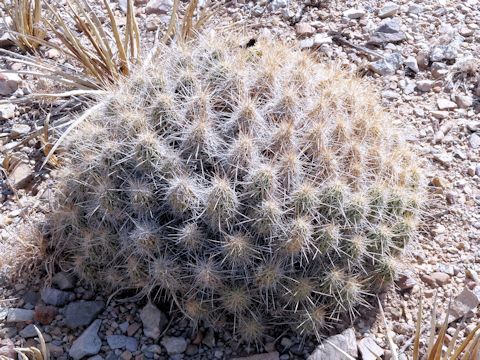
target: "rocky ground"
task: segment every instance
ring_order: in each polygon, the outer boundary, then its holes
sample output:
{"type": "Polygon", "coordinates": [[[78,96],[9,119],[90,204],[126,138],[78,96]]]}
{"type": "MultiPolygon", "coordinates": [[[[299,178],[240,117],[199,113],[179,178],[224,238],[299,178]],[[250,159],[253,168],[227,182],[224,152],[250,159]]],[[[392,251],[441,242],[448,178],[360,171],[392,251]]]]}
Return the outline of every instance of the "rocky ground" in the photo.
{"type": "MultiPolygon", "coordinates": [[[[453,335],[457,319],[467,316],[461,334],[468,334],[480,319],[480,245],[480,0],[455,1],[451,0],[398,1],[387,3],[383,1],[263,0],[255,2],[238,0],[230,2],[213,22],[219,28],[230,29],[231,25],[254,37],[261,33],[269,33],[298,43],[300,47],[361,76],[378,89],[383,103],[391,111],[393,125],[405,128],[408,138],[416,148],[426,170],[429,196],[417,245],[399,266],[401,270],[398,281],[382,298],[387,321],[392,325],[392,337],[400,348],[405,347],[413,336],[418,301],[423,294],[426,313],[435,305],[444,314],[451,298],[449,337],[453,335]]],[[[193,327],[168,309],[145,302],[121,301],[120,295],[112,300],[94,293],[64,273],[57,273],[50,287],[44,289],[44,280],[18,277],[16,284],[0,284],[0,355],[14,356],[13,347],[36,345],[34,323],[41,329],[53,358],[128,359],[229,359],[247,356],[251,359],[342,359],[341,355],[329,344],[318,345],[316,341],[297,338],[290,334],[270,339],[264,347],[250,349],[233,345],[228,335],[193,327]]],[[[0,104],[0,198],[0,252],[19,258],[39,250],[22,240],[19,229],[33,223],[47,210],[53,182],[51,173],[39,167],[44,159],[41,146],[49,140],[30,135],[44,123],[47,110],[52,112],[53,124],[61,124],[62,118],[57,115],[75,106],[68,101],[46,104],[16,105],[15,100],[32,91],[33,85],[28,79],[2,74],[0,78],[0,93],[8,102],[0,104]]],[[[348,330],[329,340],[349,354],[366,359],[375,359],[367,349],[386,359],[390,358],[383,322],[370,311],[348,330]]],[[[164,27],[172,1],[151,0],[138,5],[137,16],[146,42],[152,39],[157,26],[164,27]]],[[[125,2],[114,3],[121,18],[125,2]]],[[[20,64],[6,63],[4,67],[17,70],[20,64]]],[[[8,262],[0,260],[4,271],[9,271],[8,262]]],[[[50,51],[45,56],[56,58],[60,54],[50,51]]],[[[0,46],[8,45],[1,36],[0,46]]]]}

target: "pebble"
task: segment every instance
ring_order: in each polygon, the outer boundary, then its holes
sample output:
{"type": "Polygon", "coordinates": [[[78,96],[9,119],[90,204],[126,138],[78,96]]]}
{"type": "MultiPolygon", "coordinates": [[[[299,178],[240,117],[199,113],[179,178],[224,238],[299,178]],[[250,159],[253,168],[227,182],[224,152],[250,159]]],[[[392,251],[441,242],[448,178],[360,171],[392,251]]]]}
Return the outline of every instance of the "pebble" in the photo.
{"type": "Polygon", "coordinates": [[[380,9],[378,11],[378,17],[383,18],[381,19],[396,15],[399,9],[400,9],[399,5],[398,5],[394,3],[388,3],[380,9]]]}
{"type": "Polygon", "coordinates": [[[358,19],[362,18],[365,14],[365,11],[361,9],[352,8],[345,11],[344,10],[343,16],[352,19],[358,19]]]}
{"type": "Polygon", "coordinates": [[[439,110],[452,110],[456,108],[457,108],[457,104],[454,102],[448,99],[443,98],[439,98],[438,100],[437,98],[437,106],[439,110]]]}
{"type": "Polygon", "coordinates": [[[149,0],[147,4],[145,10],[146,15],[153,14],[169,14],[173,7],[173,0],[149,0]]]}
{"type": "Polygon", "coordinates": [[[63,290],[69,290],[74,288],[76,283],[75,277],[71,274],[63,272],[58,272],[53,276],[52,281],[53,285],[55,285],[58,289],[63,290]]]}
{"type": "Polygon", "coordinates": [[[108,344],[112,350],[124,348],[132,352],[136,352],[138,345],[138,341],[134,337],[130,337],[122,335],[109,335],[106,339],[108,344]]]}
{"type": "Polygon", "coordinates": [[[408,56],[406,60],[404,62],[405,66],[411,70],[415,73],[417,73],[420,71],[419,68],[416,57],[412,56],[408,56]]]}
{"type": "Polygon", "coordinates": [[[44,325],[48,325],[52,323],[55,318],[57,314],[57,310],[56,307],[50,306],[41,305],[37,305],[36,307],[35,305],[35,310],[34,319],[44,325]]]}
{"type": "Polygon", "coordinates": [[[19,335],[24,338],[29,338],[38,336],[37,335],[37,333],[33,324],[29,324],[19,332],[19,335]]]}
{"type": "Polygon", "coordinates": [[[274,352],[263,353],[261,354],[256,354],[245,357],[240,357],[234,358],[231,360],[277,360],[281,359],[278,352],[274,351],[274,352]]]}
{"type": "Polygon", "coordinates": [[[367,43],[369,45],[380,46],[385,45],[389,43],[397,43],[406,40],[406,35],[401,29],[400,22],[395,18],[384,21],[380,27],[378,27],[375,31],[370,37],[367,43]]]}
{"type": "Polygon", "coordinates": [[[395,74],[396,70],[402,65],[403,59],[401,55],[397,53],[393,53],[388,55],[383,59],[378,60],[369,64],[369,68],[374,72],[382,76],[395,74]]]}
{"type": "Polygon", "coordinates": [[[357,342],[358,350],[361,355],[361,360],[376,360],[381,358],[384,354],[384,350],[377,344],[373,338],[367,336],[357,342]]]}
{"type": "Polygon", "coordinates": [[[164,346],[166,350],[169,355],[179,354],[184,353],[188,345],[186,339],[182,337],[176,337],[166,336],[161,339],[160,343],[164,346]]]}
{"type": "Polygon", "coordinates": [[[25,124],[23,124],[15,123],[12,127],[10,134],[11,138],[15,139],[15,138],[29,134],[31,130],[31,128],[29,125],[25,124]]]}
{"type": "Polygon", "coordinates": [[[15,112],[17,108],[15,104],[10,103],[6,103],[4,104],[0,104],[0,120],[7,120],[12,118],[15,116],[15,112]]]}
{"type": "Polygon", "coordinates": [[[478,134],[474,133],[475,134],[471,134],[468,139],[469,146],[473,149],[478,149],[480,146],[480,137],[478,134]]]}
{"type": "Polygon", "coordinates": [[[433,87],[434,81],[430,80],[421,80],[416,82],[416,88],[420,91],[425,92],[429,92],[432,88],[433,87]]]}
{"type": "Polygon", "coordinates": [[[315,28],[310,25],[310,24],[302,22],[298,23],[295,26],[296,33],[299,38],[304,38],[312,36],[315,32],[315,28]]]}

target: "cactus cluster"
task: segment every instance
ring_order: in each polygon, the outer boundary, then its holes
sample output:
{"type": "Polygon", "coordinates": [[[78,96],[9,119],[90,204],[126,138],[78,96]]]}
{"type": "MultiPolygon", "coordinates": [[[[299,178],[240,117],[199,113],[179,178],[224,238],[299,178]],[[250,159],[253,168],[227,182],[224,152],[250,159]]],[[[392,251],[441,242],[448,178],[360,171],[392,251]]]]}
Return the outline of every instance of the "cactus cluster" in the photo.
{"type": "Polygon", "coordinates": [[[174,301],[187,318],[231,331],[246,342],[259,342],[270,327],[289,327],[299,334],[320,336],[331,324],[347,315],[353,318],[371,294],[394,278],[396,260],[414,234],[421,197],[421,174],[413,154],[363,82],[334,68],[320,65],[313,56],[276,41],[261,39],[252,47],[242,47],[235,40],[205,37],[192,44],[178,44],[159,49],[158,57],[149,64],[140,68],[102,99],[97,110],[69,139],[69,163],[59,189],[58,202],[50,224],[52,243],[64,268],[69,264],[79,277],[95,286],[111,290],[121,287],[134,287],[152,296],[164,296],[174,301]]]}

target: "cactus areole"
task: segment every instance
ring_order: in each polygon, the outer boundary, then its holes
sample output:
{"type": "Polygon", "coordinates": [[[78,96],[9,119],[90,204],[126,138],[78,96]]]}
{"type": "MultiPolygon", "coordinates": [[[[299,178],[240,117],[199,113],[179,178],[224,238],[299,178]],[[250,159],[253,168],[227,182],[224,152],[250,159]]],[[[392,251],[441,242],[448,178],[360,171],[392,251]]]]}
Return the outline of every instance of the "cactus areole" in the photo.
{"type": "Polygon", "coordinates": [[[122,287],[135,288],[147,295],[173,299],[185,316],[208,326],[223,327],[245,342],[259,342],[272,327],[289,328],[298,334],[320,336],[339,319],[353,319],[380,286],[394,279],[397,258],[414,236],[421,198],[421,174],[414,155],[363,82],[337,69],[320,64],[310,55],[273,40],[258,40],[254,47],[244,48],[233,40],[203,38],[194,43],[160,48],[158,59],[136,71],[98,102],[103,105],[70,136],[68,162],[58,193],[58,202],[50,223],[52,245],[61,256],[62,266],[69,266],[84,280],[97,287],[112,291],[122,287]]]}

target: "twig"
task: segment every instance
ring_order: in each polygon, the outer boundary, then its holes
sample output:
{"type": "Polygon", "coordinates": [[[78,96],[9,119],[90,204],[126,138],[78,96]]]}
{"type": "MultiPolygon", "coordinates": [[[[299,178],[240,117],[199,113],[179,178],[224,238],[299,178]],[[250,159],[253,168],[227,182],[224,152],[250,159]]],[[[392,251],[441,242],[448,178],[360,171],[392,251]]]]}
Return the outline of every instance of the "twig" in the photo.
{"type": "Polygon", "coordinates": [[[341,33],[334,31],[332,31],[328,33],[332,38],[332,40],[336,43],[340,45],[345,45],[350,47],[358,51],[366,54],[371,56],[375,58],[375,60],[381,59],[385,59],[383,55],[377,52],[367,48],[363,46],[354,44],[344,38],[344,37],[341,33]]]}

